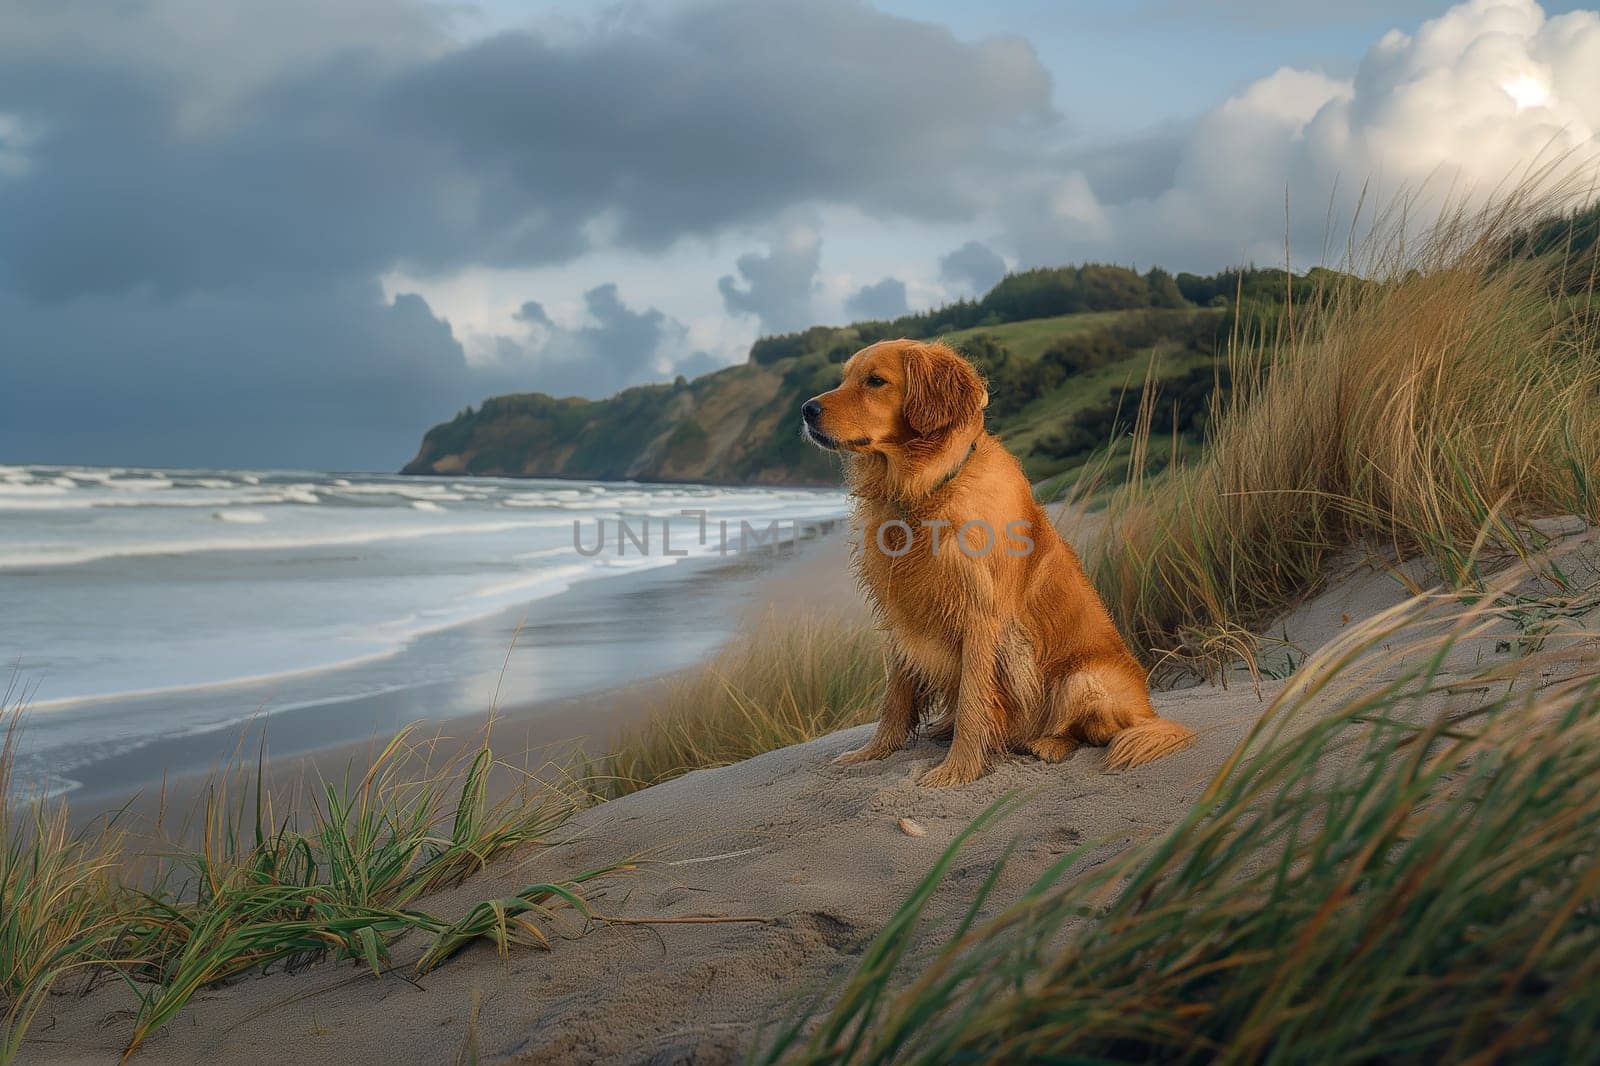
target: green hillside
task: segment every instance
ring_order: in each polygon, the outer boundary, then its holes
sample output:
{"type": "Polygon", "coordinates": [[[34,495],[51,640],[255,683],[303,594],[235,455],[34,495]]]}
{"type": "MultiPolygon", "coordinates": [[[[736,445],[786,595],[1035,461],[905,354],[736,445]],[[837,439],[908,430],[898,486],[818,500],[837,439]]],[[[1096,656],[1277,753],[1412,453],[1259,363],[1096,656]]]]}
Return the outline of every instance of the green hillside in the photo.
{"type": "MultiPolygon", "coordinates": [[[[1208,398],[1218,378],[1216,354],[1237,319],[1277,314],[1291,280],[1281,271],[1243,271],[1204,277],[1091,265],[1034,270],[1007,276],[987,296],[896,319],[813,329],[756,341],[748,362],[687,381],[633,388],[599,401],[531,393],[495,397],[430,430],[405,473],[533,476],[739,483],[837,484],[839,461],[799,440],[797,411],[804,400],[837,384],[840,363],[866,344],[889,337],[942,337],[969,357],[991,383],[990,425],[1017,453],[1035,481],[1076,468],[1131,420],[1148,373],[1161,382],[1162,427],[1177,426],[1181,438],[1199,438],[1208,398]]],[[[1305,293],[1315,287],[1295,278],[1305,293]]]]}

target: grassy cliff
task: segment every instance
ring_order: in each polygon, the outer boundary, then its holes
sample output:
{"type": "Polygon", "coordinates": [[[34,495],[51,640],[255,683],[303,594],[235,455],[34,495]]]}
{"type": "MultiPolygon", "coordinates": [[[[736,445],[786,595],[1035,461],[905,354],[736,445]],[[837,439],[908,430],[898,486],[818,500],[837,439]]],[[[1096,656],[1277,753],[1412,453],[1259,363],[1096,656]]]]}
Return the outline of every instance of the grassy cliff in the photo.
{"type": "Polygon", "coordinates": [[[771,482],[814,483],[837,479],[828,457],[805,448],[794,431],[798,404],[813,391],[821,391],[830,368],[823,360],[796,361],[781,368],[741,365],[675,384],[634,387],[602,401],[528,393],[494,397],[427,432],[417,457],[403,469],[405,473],[546,476],[667,481],[771,482]]]}
{"type": "Polygon", "coordinates": [[[528,393],[495,397],[430,430],[404,473],[536,476],[746,483],[836,483],[836,461],[798,438],[798,408],[805,399],[837,384],[840,364],[859,348],[887,337],[942,337],[965,352],[991,381],[990,424],[1022,458],[1031,478],[1042,479],[1076,468],[1120,426],[1130,425],[1147,378],[1162,382],[1163,425],[1192,445],[1200,435],[1207,399],[1218,382],[1215,357],[1237,322],[1278,309],[1294,286],[1315,287],[1280,271],[1252,270],[1205,277],[1087,265],[1036,270],[1008,276],[984,297],[888,321],[861,322],[757,340],[748,361],[689,381],[634,387],[602,401],[528,393]]]}

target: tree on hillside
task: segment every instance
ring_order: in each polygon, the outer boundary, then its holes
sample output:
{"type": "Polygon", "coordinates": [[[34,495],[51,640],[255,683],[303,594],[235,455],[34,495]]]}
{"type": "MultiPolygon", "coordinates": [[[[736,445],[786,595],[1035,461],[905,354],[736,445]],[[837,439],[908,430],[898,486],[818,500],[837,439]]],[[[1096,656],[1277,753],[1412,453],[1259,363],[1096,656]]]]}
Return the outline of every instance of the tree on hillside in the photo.
{"type": "Polygon", "coordinates": [[[1174,309],[1186,307],[1188,303],[1171,274],[1159,267],[1153,267],[1147,273],[1144,278],[1149,297],[1150,305],[1157,308],[1174,309]]]}

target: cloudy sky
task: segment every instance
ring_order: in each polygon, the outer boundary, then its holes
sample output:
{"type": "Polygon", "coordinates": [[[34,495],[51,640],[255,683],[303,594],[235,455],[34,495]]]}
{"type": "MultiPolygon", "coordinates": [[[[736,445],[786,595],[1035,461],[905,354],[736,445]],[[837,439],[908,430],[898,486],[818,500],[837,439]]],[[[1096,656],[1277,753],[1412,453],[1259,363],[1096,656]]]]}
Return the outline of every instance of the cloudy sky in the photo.
{"type": "Polygon", "coordinates": [[[1576,169],[1600,152],[1600,14],[1570,4],[1475,0],[1455,6],[1399,0],[987,0],[650,0],[633,3],[383,0],[0,0],[0,462],[393,469],[408,459],[424,428],[490,393],[528,389],[593,396],[740,361],[756,334],[917,309],[984,290],[1008,268],[1091,259],[1207,271],[1244,261],[1281,262],[1286,234],[1301,264],[1319,259],[1325,235],[1365,182],[1379,200],[1398,189],[1489,190],[1542,156],[1576,169]]]}

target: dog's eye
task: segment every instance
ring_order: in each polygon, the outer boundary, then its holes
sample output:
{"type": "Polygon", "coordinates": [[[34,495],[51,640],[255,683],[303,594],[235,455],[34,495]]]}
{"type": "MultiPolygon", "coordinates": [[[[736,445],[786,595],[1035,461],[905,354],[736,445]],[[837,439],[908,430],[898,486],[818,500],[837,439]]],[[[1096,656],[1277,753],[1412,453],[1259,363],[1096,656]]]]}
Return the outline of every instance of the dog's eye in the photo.
{"type": "Polygon", "coordinates": [[[876,374],[870,374],[865,380],[865,384],[869,387],[875,388],[883,386],[887,384],[887,380],[876,374]]]}

